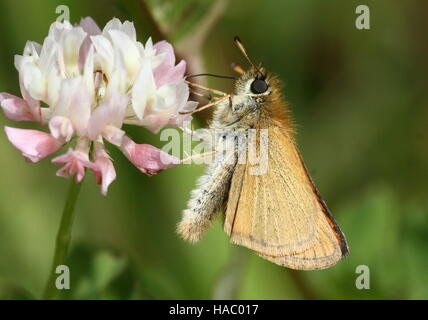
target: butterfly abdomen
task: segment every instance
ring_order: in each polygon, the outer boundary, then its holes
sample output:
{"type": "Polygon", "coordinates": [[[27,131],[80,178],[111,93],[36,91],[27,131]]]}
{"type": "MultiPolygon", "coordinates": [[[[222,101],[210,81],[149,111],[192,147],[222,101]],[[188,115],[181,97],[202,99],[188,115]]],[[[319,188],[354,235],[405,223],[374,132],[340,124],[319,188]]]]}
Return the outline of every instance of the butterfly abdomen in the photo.
{"type": "Polygon", "coordinates": [[[228,195],[231,177],[237,160],[233,152],[229,152],[223,157],[215,157],[213,163],[208,166],[204,175],[200,177],[197,183],[198,187],[191,192],[191,197],[188,203],[187,209],[183,211],[183,217],[177,228],[178,233],[185,239],[191,242],[196,242],[201,239],[205,231],[211,224],[216,214],[224,204],[228,195]]]}

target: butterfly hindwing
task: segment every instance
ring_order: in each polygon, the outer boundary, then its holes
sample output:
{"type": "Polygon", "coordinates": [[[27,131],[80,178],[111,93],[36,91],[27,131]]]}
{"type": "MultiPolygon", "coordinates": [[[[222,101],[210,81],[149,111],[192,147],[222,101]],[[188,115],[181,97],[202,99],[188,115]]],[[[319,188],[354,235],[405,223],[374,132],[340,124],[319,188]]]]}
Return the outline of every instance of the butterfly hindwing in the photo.
{"type": "Polygon", "coordinates": [[[256,175],[251,174],[251,164],[238,164],[233,175],[226,212],[224,227],[225,231],[229,234],[233,243],[245,246],[255,251],[264,258],[281,265],[296,269],[317,269],[329,267],[339,261],[347,252],[347,246],[343,235],[340,231],[324,203],[319,196],[318,192],[309,175],[290,134],[284,128],[272,126],[268,129],[269,135],[268,144],[268,168],[266,174],[256,175]]]}

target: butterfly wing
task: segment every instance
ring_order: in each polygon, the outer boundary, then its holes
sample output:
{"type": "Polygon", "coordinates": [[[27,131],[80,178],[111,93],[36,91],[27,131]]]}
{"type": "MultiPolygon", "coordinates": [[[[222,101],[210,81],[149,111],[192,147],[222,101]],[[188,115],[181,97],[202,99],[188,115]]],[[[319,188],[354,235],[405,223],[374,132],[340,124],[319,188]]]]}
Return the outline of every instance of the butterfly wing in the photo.
{"type": "Polygon", "coordinates": [[[262,257],[280,265],[295,269],[303,269],[307,270],[326,268],[334,264],[347,254],[347,245],[344,237],[321,198],[309,175],[291,136],[285,129],[278,127],[269,127],[268,152],[268,168],[266,173],[261,175],[252,175],[250,170],[251,164],[238,164],[233,175],[228,200],[224,225],[224,230],[230,236],[233,243],[242,245],[254,250],[262,257]]]}

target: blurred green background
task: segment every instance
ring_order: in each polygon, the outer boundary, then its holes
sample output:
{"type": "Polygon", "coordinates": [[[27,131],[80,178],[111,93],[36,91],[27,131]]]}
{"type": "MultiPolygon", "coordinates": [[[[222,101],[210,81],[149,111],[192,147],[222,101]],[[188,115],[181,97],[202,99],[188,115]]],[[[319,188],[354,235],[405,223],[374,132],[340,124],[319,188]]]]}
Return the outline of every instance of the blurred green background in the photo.
{"type": "MultiPolygon", "coordinates": [[[[19,95],[18,76],[13,64],[14,54],[21,54],[27,40],[42,42],[50,25],[56,18],[55,8],[61,4],[69,5],[72,23],[78,23],[81,17],[92,16],[101,27],[114,16],[135,22],[140,41],[144,42],[150,34],[156,41],[165,36],[190,63],[189,73],[209,72],[231,75],[230,62],[246,63],[231,41],[235,35],[240,35],[254,60],[262,62],[267,69],[278,74],[286,84],[284,91],[298,125],[297,140],[310,171],[320,190],[349,242],[350,256],[331,269],[311,272],[291,271],[268,262],[249,251],[230,244],[218,221],[201,242],[195,245],[188,245],[176,235],[175,228],[197,178],[204,170],[199,166],[183,166],[171,169],[151,178],[141,174],[116,148],[110,148],[118,175],[106,198],[101,196],[91,174],[85,181],[79,198],[68,265],[71,269],[71,289],[59,295],[66,299],[187,299],[233,298],[246,299],[428,299],[428,153],[427,142],[428,96],[426,86],[428,70],[428,5],[427,1],[275,0],[253,1],[155,0],[59,1],[1,0],[0,5],[1,48],[0,53],[0,90],[19,95]],[[370,5],[371,13],[371,30],[361,31],[355,28],[355,8],[360,4],[370,5]],[[358,290],[355,286],[357,265],[367,265],[370,269],[370,290],[358,290]]],[[[46,280],[53,253],[55,237],[69,181],[55,176],[56,167],[47,159],[37,164],[28,164],[8,142],[2,130],[0,139],[0,298],[39,298],[46,280]]],[[[132,127],[128,129],[137,141],[162,146],[158,137],[141,128],[132,127]]],[[[232,82],[218,79],[206,82],[212,87],[230,91],[232,82]]],[[[26,127],[8,120],[1,114],[0,125],[26,127]]],[[[199,118],[201,126],[209,114],[199,118]]]]}

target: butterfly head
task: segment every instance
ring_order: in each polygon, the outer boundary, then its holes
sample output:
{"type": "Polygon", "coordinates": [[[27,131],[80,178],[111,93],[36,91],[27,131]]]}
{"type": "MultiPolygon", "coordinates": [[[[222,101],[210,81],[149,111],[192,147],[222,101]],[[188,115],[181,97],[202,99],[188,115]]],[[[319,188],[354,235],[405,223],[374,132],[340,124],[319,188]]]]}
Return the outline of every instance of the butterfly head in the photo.
{"type": "Polygon", "coordinates": [[[240,39],[236,36],[235,42],[241,52],[250,64],[249,68],[245,70],[236,65],[232,68],[241,75],[236,79],[234,92],[230,96],[229,101],[219,105],[214,118],[219,121],[221,127],[230,127],[249,128],[260,127],[262,122],[277,120],[284,123],[288,123],[285,107],[281,94],[281,82],[277,77],[268,72],[260,65],[255,65],[248,55],[240,39]]]}
{"type": "Polygon", "coordinates": [[[235,118],[239,120],[241,124],[245,124],[250,127],[254,127],[260,120],[263,115],[271,114],[271,107],[276,102],[281,100],[281,86],[279,80],[273,75],[269,73],[261,66],[251,66],[248,70],[244,71],[235,83],[235,89],[232,95],[230,106],[230,111],[235,118]]]}

